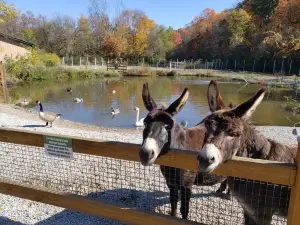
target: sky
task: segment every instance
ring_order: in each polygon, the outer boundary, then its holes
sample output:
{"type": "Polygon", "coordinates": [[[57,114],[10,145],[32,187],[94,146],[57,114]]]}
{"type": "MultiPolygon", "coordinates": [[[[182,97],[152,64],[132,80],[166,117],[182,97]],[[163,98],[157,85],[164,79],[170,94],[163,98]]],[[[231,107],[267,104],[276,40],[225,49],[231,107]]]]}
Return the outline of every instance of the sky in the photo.
{"type": "MultiPolygon", "coordinates": [[[[116,14],[115,6],[122,1],[123,8],[128,9],[138,9],[144,11],[149,18],[154,20],[159,25],[171,26],[176,29],[183,27],[192,21],[195,16],[199,15],[202,10],[206,8],[211,8],[218,12],[220,12],[226,9],[234,7],[240,0],[107,0],[109,7],[109,12],[112,17],[116,14]]],[[[11,4],[13,3],[19,9],[23,11],[31,10],[36,15],[40,14],[49,16],[50,17],[56,13],[68,15],[76,19],[82,14],[87,15],[88,13],[89,0],[6,0],[7,3],[11,4]]]]}

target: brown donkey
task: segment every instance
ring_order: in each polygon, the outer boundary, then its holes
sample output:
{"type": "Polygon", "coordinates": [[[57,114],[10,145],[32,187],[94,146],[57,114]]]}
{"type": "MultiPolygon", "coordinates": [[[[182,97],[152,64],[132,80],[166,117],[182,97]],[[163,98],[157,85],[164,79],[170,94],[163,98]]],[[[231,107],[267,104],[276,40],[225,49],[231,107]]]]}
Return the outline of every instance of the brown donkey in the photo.
{"type": "MultiPolygon", "coordinates": [[[[206,117],[203,122],[206,128],[205,141],[202,149],[198,154],[199,168],[201,172],[212,172],[221,164],[235,156],[277,161],[289,163],[295,163],[296,151],[296,147],[292,148],[281,144],[273,140],[268,139],[253,128],[247,121],[263,99],[265,94],[265,89],[260,89],[252,98],[233,109],[229,110],[219,110],[206,117]]],[[[272,216],[274,214],[282,216],[287,216],[290,191],[289,187],[270,184],[264,182],[252,181],[244,179],[238,179],[227,177],[228,185],[232,195],[238,199],[244,210],[245,224],[271,224],[272,216]]]]}
{"type": "MultiPolygon", "coordinates": [[[[192,128],[186,129],[174,121],[173,116],[178,113],[185,104],[190,93],[186,87],[181,96],[167,108],[158,109],[156,104],[150,95],[148,88],[148,84],[147,83],[143,85],[142,97],[145,107],[149,112],[144,121],[145,128],[143,132],[143,141],[140,152],[140,159],[143,166],[151,166],[160,155],[167,154],[170,148],[200,151],[202,147],[205,133],[205,128],[203,124],[199,124],[192,128]]],[[[176,216],[177,205],[179,193],[181,193],[181,210],[182,218],[187,219],[189,211],[189,203],[191,195],[191,189],[193,184],[209,186],[222,182],[223,182],[217,192],[222,193],[226,188],[226,178],[206,173],[199,173],[171,167],[164,166],[160,166],[161,171],[165,179],[170,192],[171,212],[171,216],[176,216]]],[[[208,92],[210,97],[215,98],[215,100],[208,100],[214,104],[210,104],[211,112],[225,107],[223,105],[213,103],[220,102],[221,98],[215,82],[209,86],[208,92]]]]}

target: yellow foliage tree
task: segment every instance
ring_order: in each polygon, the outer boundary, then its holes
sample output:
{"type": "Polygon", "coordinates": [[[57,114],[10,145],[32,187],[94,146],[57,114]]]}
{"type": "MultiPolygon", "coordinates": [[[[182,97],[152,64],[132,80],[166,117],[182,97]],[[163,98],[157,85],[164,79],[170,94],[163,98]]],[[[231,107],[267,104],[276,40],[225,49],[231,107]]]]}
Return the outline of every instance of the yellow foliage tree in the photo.
{"type": "Polygon", "coordinates": [[[16,9],[14,5],[9,5],[5,2],[2,0],[0,0],[0,23],[3,23],[7,21],[15,19],[16,17],[20,15],[21,11],[16,9]]]}
{"type": "Polygon", "coordinates": [[[146,16],[143,16],[140,21],[138,21],[136,33],[134,37],[135,39],[135,45],[131,46],[133,47],[133,53],[138,56],[139,56],[144,52],[148,45],[148,38],[151,31],[154,27],[154,21],[150,19],[146,16]]]}

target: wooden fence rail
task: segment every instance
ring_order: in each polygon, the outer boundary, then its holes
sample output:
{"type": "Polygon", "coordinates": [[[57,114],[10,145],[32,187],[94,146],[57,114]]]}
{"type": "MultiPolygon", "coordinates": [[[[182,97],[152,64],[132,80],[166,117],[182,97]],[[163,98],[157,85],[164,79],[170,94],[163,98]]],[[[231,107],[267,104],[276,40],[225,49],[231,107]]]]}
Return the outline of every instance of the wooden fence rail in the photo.
{"type": "MultiPolygon", "coordinates": [[[[187,224],[186,221],[176,219],[156,214],[150,214],[134,209],[128,209],[109,204],[99,201],[88,200],[81,197],[70,195],[66,195],[66,193],[55,193],[48,190],[37,190],[32,187],[26,187],[21,184],[15,184],[5,181],[0,181],[0,192],[6,194],[41,202],[75,210],[132,224],[187,224]]],[[[292,186],[292,191],[288,219],[288,225],[300,225],[300,179],[297,175],[300,169],[294,164],[283,163],[271,161],[259,160],[236,157],[222,165],[215,173],[219,175],[231,176],[292,186]]],[[[88,139],[80,139],[76,137],[53,135],[50,136],[72,138],[72,144],[73,152],[139,162],[139,151],[140,145],[117,142],[104,141],[88,139]]],[[[198,167],[195,153],[191,151],[182,151],[174,149],[169,153],[160,157],[155,163],[161,165],[197,171],[198,167]]],[[[44,147],[44,136],[49,134],[26,132],[18,130],[6,129],[0,129],[0,142],[4,142],[39,147],[44,147]]],[[[300,157],[298,153],[297,159],[300,157]]]]}

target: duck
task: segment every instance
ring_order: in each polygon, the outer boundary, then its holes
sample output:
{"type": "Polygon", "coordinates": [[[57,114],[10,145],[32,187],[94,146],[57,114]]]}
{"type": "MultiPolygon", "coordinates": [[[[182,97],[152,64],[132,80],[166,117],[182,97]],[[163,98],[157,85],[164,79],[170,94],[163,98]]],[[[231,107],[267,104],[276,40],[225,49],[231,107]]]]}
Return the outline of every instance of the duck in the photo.
{"type": "Polygon", "coordinates": [[[136,112],[136,120],[134,125],[137,127],[143,127],[144,125],[144,119],[146,118],[143,118],[139,120],[139,109],[140,108],[136,107],[134,109],[136,112]]]}
{"type": "Polygon", "coordinates": [[[111,114],[114,116],[120,113],[120,110],[118,109],[111,108],[111,114]]]}
{"type": "Polygon", "coordinates": [[[184,129],[185,128],[186,128],[188,124],[189,123],[185,120],[184,120],[180,123],[184,129]]]}
{"type": "Polygon", "coordinates": [[[24,98],[23,101],[17,103],[16,106],[18,106],[23,107],[28,105],[29,104],[29,100],[28,102],[27,98],[24,98]]]}
{"type": "Polygon", "coordinates": [[[81,98],[74,98],[74,102],[79,103],[83,102],[83,99],[81,98]]]}
{"type": "Polygon", "coordinates": [[[60,114],[53,112],[44,112],[42,104],[40,100],[38,100],[37,99],[36,104],[40,106],[39,117],[42,120],[46,122],[46,125],[44,126],[48,126],[49,122],[51,126],[49,127],[52,127],[52,123],[58,118],[60,118],[61,114],[60,114]]]}
{"type": "Polygon", "coordinates": [[[114,90],[112,90],[112,94],[115,94],[117,92],[114,90]]]}
{"type": "Polygon", "coordinates": [[[72,92],[72,88],[67,88],[67,92],[71,93],[72,92]]]}

